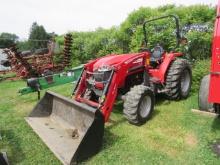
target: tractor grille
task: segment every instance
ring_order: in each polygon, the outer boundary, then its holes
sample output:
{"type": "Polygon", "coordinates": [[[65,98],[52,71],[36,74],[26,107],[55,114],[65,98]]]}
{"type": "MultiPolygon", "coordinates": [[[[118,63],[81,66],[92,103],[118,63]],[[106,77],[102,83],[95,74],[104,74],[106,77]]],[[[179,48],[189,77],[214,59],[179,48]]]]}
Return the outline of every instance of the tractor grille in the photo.
{"type": "Polygon", "coordinates": [[[100,82],[105,82],[109,80],[112,70],[108,70],[110,71],[105,71],[101,72],[97,71],[94,72],[93,76],[95,80],[95,81],[100,82]]]}

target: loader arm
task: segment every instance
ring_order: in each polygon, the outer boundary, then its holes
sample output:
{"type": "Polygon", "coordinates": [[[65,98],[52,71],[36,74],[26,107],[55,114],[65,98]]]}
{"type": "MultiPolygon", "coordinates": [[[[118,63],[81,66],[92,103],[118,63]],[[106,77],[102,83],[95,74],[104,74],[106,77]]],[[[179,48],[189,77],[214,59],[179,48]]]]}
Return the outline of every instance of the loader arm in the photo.
{"type": "Polygon", "coordinates": [[[104,101],[104,103],[101,108],[101,110],[104,116],[105,120],[105,122],[107,122],[109,118],[115,102],[116,96],[117,98],[118,90],[118,84],[117,86],[118,82],[119,82],[117,73],[115,72],[112,78],[111,82],[115,82],[114,83],[110,83],[109,88],[108,90],[112,92],[107,92],[106,90],[106,94],[108,95],[102,97],[105,97],[103,101],[104,101]]]}
{"type": "Polygon", "coordinates": [[[87,81],[86,76],[86,70],[84,70],[84,72],[82,75],[81,82],[80,80],[79,85],[77,89],[76,90],[76,94],[72,97],[77,101],[83,103],[81,104],[86,104],[92,107],[99,109],[100,113],[101,111],[104,117],[106,123],[107,122],[111,113],[115,100],[117,96],[118,89],[119,79],[118,73],[113,70],[110,76],[108,81],[105,85],[103,89],[102,96],[100,96],[100,98],[98,102],[93,101],[83,97],[86,91],[85,90],[87,89],[86,82],[87,81]],[[109,92],[110,91],[112,92],[109,92]]]}

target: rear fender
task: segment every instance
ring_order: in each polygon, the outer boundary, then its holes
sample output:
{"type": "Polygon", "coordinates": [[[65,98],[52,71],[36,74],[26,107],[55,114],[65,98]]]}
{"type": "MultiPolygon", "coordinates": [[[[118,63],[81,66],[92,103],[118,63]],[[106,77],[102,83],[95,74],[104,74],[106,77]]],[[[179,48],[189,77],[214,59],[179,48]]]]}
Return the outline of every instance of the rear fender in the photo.
{"type": "Polygon", "coordinates": [[[157,81],[155,82],[163,83],[165,82],[166,74],[167,71],[172,61],[176,59],[176,57],[182,56],[182,53],[169,53],[171,54],[166,54],[164,57],[163,62],[161,63],[159,68],[157,69],[149,69],[149,73],[151,77],[152,77],[157,81]]]}

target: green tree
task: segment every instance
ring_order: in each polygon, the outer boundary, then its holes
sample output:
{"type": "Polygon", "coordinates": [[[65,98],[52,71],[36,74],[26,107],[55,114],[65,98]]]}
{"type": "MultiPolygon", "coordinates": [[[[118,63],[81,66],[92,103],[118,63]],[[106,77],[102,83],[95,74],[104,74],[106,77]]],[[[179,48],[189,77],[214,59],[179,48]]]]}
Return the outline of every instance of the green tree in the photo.
{"type": "Polygon", "coordinates": [[[17,44],[17,49],[18,47],[20,51],[25,51],[30,49],[30,43],[26,40],[24,41],[19,41],[15,44],[17,44]]]}
{"type": "Polygon", "coordinates": [[[37,22],[34,22],[31,27],[30,32],[29,38],[28,41],[30,45],[30,48],[33,49],[46,48],[47,46],[47,40],[49,40],[51,36],[48,34],[42,25],[38,25],[37,22]]]}
{"type": "Polygon", "coordinates": [[[14,34],[8,33],[3,32],[3,33],[0,34],[0,48],[6,48],[11,46],[18,40],[18,36],[14,34]]]}
{"type": "MultiPolygon", "coordinates": [[[[102,56],[113,53],[122,54],[120,53],[138,52],[143,44],[143,28],[142,26],[144,21],[160,16],[172,14],[179,16],[180,24],[181,34],[188,39],[188,45],[177,48],[176,49],[175,27],[175,22],[171,19],[158,21],[149,23],[146,28],[148,41],[148,48],[151,49],[158,43],[163,46],[165,50],[170,51],[174,50],[177,51],[182,51],[187,54],[187,57],[191,57],[193,59],[205,59],[210,57],[212,36],[215,17],[216,13],[216,9],[212,6],[206,5],[178,6],[172,5],[166,5],[155,8],[143,7],[130,13],[126,19],[120,26],[107,29],[99,28],[94,31],[86,32],[72,32],[73,38],[72,55],[71,59],[72,67],[80,63],[86,63],[89,59],[93,59],[102,56]],[[208,28],[201,30],[203,26],[208,28]],[[185,27],[188,28],[188,30],[184,30],[185,27]]],[[[63,45],[63,35],[56,38],[59,44],[63,45]]]]}

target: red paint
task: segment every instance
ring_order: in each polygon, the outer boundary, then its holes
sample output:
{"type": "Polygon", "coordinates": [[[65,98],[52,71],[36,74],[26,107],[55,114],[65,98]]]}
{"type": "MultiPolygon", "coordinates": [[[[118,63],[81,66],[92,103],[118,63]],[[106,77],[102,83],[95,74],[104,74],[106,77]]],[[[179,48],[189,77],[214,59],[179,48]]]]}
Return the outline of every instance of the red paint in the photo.
{"type": "Polygon", "coordinates": [[[165,78],[166,72],[171,63],[175,58],[184,55],[181,53],[168,53],[170,54],[166,53],[168,54],[164,54],[162,61],[163,59],[163,61],[159,66],[158,68],[154,69],[153,68],[149,69],[150,76],[153,77],[155,81],[159,83],[163,83],[165,82],[165,78]]]}
{"type": "Polygon", "coordinates": [[[220,17],[218,17],[218,16],[220,13],[220,0],[218,1],[217,10],[217,15],[215,22],[214,32],[212,44],[212,58],[210,74],[210,78],[209,95],[209,102],[214,103],[220,103],[220,17]]]}
{"type": "MultiPolygon", "coordinates": [[[[106,121],[108,121],[110,115],[118,93],[118,89],[124,87],[127,76],[135,73],[147,71],[153,78],[158,79],[158,83],[164,83],[167,70],[173,60],[177,57],[182,55],[182,53],[165,53],[163,56],[162,63],[155,69],[151,68],[145,61],[149,61],[151,53],[147,52],[140,53],[127,54],[117,55],[110,55],[93,60],[86,64],[85,65],[84,71],[78,87],[75,94],[75,100],[89,105],[95,107],[99,108],[102,113],[106,121]],[[103,102],[99,101],[98,103],[87,99],[83,98],[83,96],[87,87],[87,83],[86,81],[91,75],[94,71],[103,66],[109,66],[115,70],[108,88],[105,98],[99,98],[104,100],[103,102]]],[[[97,83],[95,82],[94,86],[98,89],[104,88],[103,84],[97,83]]]]}

